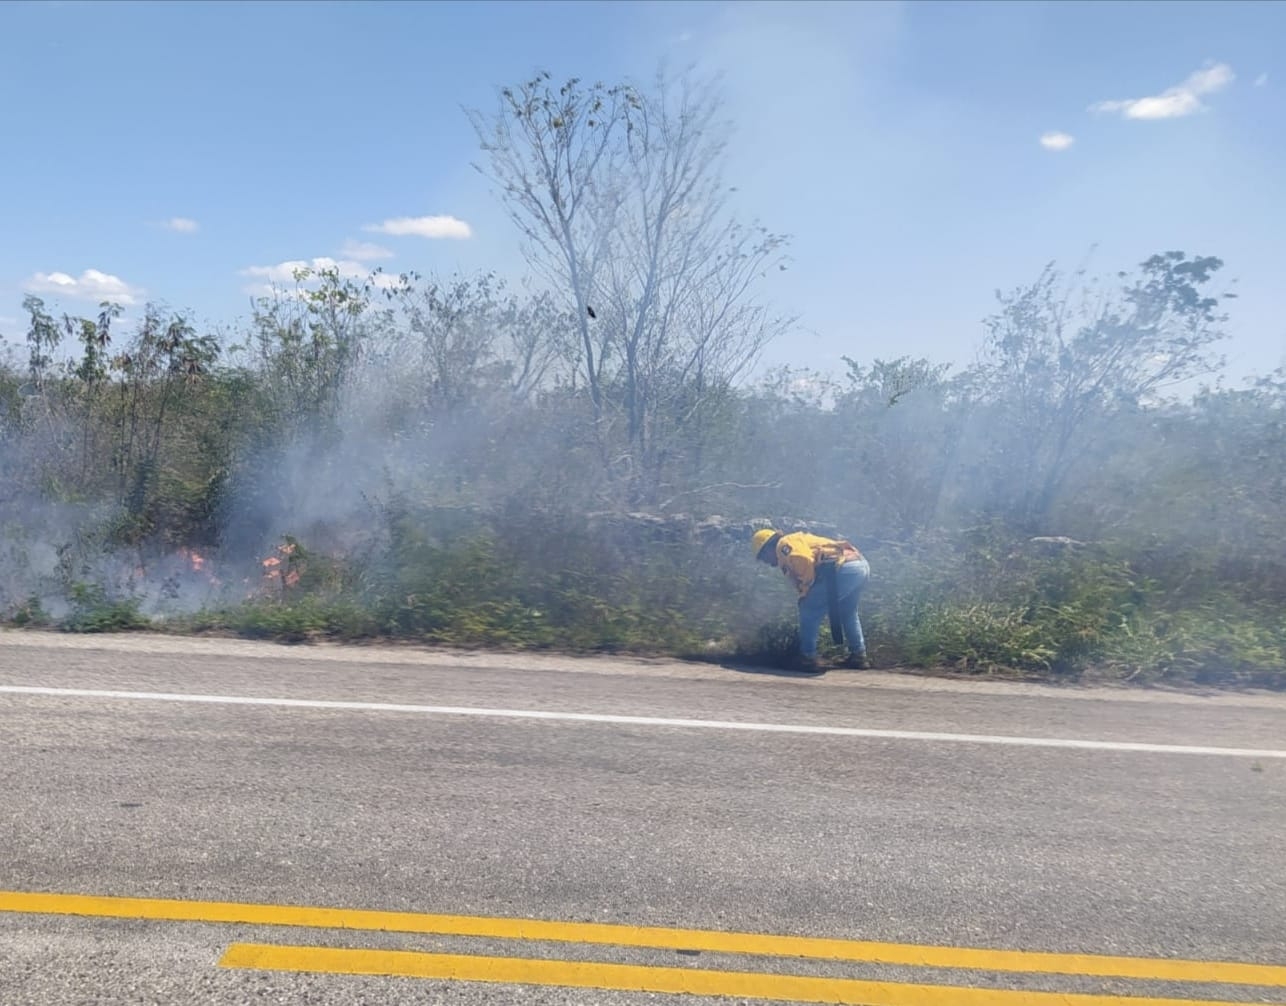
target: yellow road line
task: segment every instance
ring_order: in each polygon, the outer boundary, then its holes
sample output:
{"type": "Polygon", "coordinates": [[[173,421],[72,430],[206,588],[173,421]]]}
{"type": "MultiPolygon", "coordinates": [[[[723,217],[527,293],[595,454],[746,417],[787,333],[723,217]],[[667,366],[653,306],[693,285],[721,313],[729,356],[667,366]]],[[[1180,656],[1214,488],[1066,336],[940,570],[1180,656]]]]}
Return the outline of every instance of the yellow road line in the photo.
{"type": "Polygon", "coordinates": [[[1286,966],[1262,964],[966,948],[822,938],[589,923],[375,911],[317,907],[0,891],[0,911],[6,912],[375,931],[622,946],[941,968],[1286,987],[1286,966]]]}
{"type": "Polygon", "coordinates": [[[450,955],[416,952],[232,943],[218,963],[226,968],[399,977],[731,997],[807,1003],[852,1004],[856,1006],[1234,1006],[1220,1001],[1021,991],[910,984],[755,973],[500,957],[450,955]]]}

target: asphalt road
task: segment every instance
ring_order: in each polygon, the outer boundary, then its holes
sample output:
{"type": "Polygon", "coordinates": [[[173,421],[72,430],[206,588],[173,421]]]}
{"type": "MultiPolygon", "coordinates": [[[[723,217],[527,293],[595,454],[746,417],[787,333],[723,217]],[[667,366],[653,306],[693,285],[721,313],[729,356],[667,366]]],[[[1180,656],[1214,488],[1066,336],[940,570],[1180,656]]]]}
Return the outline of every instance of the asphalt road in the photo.
{"type": "Polygon", "coordinates": [[[809,680],[666,662],[422,653],[408,649],[282,647],[229,641],[0,634],[0,1003],[709,1003],[766,999],[1011,1006],[1027,1003],[1286,1002],[1286,698],[1063,688],[844,672],[809,680]],[[233,921],[215,921],[210,902],[414,913],[410,916],[276,918],[277,908],[231,910],[233,921]],[[861,945],[773,943],[764,953],[731,932],[863,941],[861,945]],[[1068,954],[1147,958],[1128,976],[1068,954]],[[586,930],[578,922],[702,931],[646,940],[633,929],[586,930]],[[136,899],[125,901],[21,900],[33,893],[136,899]],[[702,995],[637,991],[687,982],[702,995]],[[353,952],[280,952],[278,946],[353,948],[353,952]],[[1157,961],[1199,961],[1178,978],[1157,961]],[[1204,961],[1277,966],[1242,973],[1204,961]],[[1000,951],[1042,951],[1057,958],[1001,957],[1000,951]],[[563,926],[523,929],[506,920],[539,920],[563,926]],[[813,984],[773,983],[780,974],[821,980],[813,984]],[[964,960],[952,947],[997,952],[964,960]],[[1040,999],[1038,990],[1098,998],[1040,999]]]}

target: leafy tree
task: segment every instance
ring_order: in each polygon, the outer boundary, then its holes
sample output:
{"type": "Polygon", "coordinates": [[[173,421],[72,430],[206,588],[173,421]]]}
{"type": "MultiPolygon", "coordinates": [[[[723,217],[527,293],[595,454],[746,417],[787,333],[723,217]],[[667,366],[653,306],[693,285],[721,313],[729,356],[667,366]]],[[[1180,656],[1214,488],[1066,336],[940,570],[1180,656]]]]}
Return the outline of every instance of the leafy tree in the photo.
{"type": "Polygon", "coordinates": [[[244,342],[233,347],[233,353],[247,353],[250,364],[266,378],[269,408],[286,432],[333,427],[343,403],[344,395],[369,350],[389,322],[388,313],[372,310],[377,291],[394,292],[407,280],[389,280],[378,272],[359,280],[341,274],[337,266],[322,269],[300,268],[294,272],[295,288],[255,299],[251,331],[244,342]]]}
{"type": "Polygon", "coordinates": [[[414,369],[423,394],[423,404],[436,413],[447,414],[492,392],[502,392],[521,402],[545,385],[558,358],[566,356],[568,334],[572,329],[571,319],[556,308],[548,292],[521,299],[507,292],[504,282],[490,272],[470,277],[456,276],[444,281],[432,279],[419,284],[408,281],[395,295],[399,347],[393,353],[399,365],[414,369]]]}
{"type": "Polygon", "coordinates": [[[1029,528],[1040,529],[1048,519],[1059,494],[1092,448],[1096,428],[1117,414],[1154,404],[1175,386],[1214,371],[1221,362],[1211,354],[1213,345],[1225,337],[1218,299],[1205,291],[1223,263],[1215,257],[1190,257],[1176,250],[1148,258],[1134,278],[1119,273],[1120,287],[1106,290],[1093,283],[1075,292],[1060,292],[1060,274],[1050,265],[1032,285],[998,297],[1001,309],[987,320],[982,362],[975,375],[981,394],[974,431],[995,439],[998,450],[990,480],[991,502],[1029,528]]]}

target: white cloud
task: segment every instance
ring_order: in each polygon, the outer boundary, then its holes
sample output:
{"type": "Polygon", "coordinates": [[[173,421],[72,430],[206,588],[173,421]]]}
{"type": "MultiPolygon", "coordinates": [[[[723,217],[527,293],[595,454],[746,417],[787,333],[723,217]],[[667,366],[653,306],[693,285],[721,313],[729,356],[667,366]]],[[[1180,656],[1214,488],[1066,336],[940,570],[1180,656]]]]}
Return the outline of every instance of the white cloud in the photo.
{"type": "Polygon", "coordinates": [[[121,305],[134,305],[142,295],[144,291],[127,283],[118,277],[95,269],[86,269],[78,278],[62,272],[36,273],[25,282],[24,290],[34,293],[55,294],[76,299],[97,302],[109,301],[121,305]]]}
{"type": "Polygon", "coordinates": [[[1043,134],[1039,141],[1042,147],[1048,150],[1061,152],[1070,148],[1075,143],[1075,138],[1067,133],[1055,131],[1043,134]]]}
{"type": "Polygon", "coordinates": [[[254,299],[264,298],[273,299],[277,298],[288,299],[295,298],[302,299],[306,291],[291,287],[285,287],[269,282],[262,282],[244,285],[241,292],[254,299]]]}
{"type": "Polygon", "coordinates": [[[334,270],[343,278],[355,279],[367,277],[368,270],[362,263],[350,260],[339,260],[324,256],[306,260],[289,260],[274,265],[262,266],[251,266],[241,270],[241,275],[262,279],[272,283],[293,283],[297,271],[308,269],[314,272],[334,270]]]}
{"type": "Polygon", "coordinates": [[[377,244],[369,242],[354,241],[350,239],[346,241],[339,254],[345,258],[361,262],[393,258],[396,253],[377,244]]]}
{"type": "Polygon", "coordinates": [[[1234,73],[1228,65],[1223,63],[1210,63],[1189,76],[1185,81],[1156,95],[1139,98],[1102,101],[1090,106],[1090,110],[1096,112],[1119,112],[1124,118],[1139,120],[1157,120],[1184,117],[1205,109],[1200,97],[1220,91],[1234,80],[1234,73]]]}
{"type": "Polygon", "coordinates": [[[372,282],[375,287],[382,290],[391,290],[399,287],[402,281],[400,276],[387,273],[380,273],[372,277],[372,282]]]}
{"type": "Polygon", "coordinates": [[[161,225],[166,229],[181,233],[195,233],[199,228],[199,223],[194,219],[182,217],[172,217],[161,225]]]}
{"type": "Polygon", "coordinates": [[[1257,88],[1265,87],[1267,85],[1269,77],[1267,73],[1265,72],[1258,75],[1254,82],[1254,86],[1257,88]]]}
{"type": "Polygon", "coordinates": [[[304,260],[288,260],[274,265],[252,266],[240,270],[240,275],[252,278],[258,281],[244,287],[243,292],[253,297],[294,296],[297,292],[301,297],[309,290],[317,289],[317,272],[335,270],[342,279],[370,282],[378,289],[393,289],[400,281],[398,276],[385,273],[375,274],[369,265],[351,258],[337,259],[325,256],[304,260]],[[308,269],[314,274],[296,288],[295,272],[308,269]]]}
{"type": "Polygon", "coordinates": [[[394,236],[418,236],[433,239],[447,238],[456,239],[467,239],[473,235],[469,224],[452,216],[401,217],[386,220],[379,224],[364,226],[362,230],[394,236]]]}

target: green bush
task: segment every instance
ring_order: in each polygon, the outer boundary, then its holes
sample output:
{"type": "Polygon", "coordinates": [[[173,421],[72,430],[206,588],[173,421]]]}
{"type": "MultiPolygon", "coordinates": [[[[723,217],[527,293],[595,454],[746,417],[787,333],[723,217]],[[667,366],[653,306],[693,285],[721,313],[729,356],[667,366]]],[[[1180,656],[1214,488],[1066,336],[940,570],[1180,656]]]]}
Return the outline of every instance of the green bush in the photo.
{"type": "Polygon", "coordinates": [[[945,666],[957,670],[988,672],[1011,670],[1051,670],[1057,654],[1057,643],[1046,626],[1028,621],[1021,610],[996,603],[981,603],[966,606],[926,605],[904,626],[901,638],[896,641],[907,663],[921,667],[945,666]]]}
{"type": "Polygon", "coordinates": [[[254,639],[271,639],[286,642],[301,642],[317,639],[357,640],[382,635],[372,614],[350,600],[301,597],[292,601],[254,600],[234,607],[215,610],[170,621],[166,626],[172,631],[208,632],[223,631],[254,639]]]}
{"type": "Polygon", "coordinates": [[[137,598],[109,598],[103,588],[95,584],[75,583],[71,590],[71,611],[59,624],[64,631],[84,633],[113,632],[147,629],[152,627],[150,620],[140,613],[141,601],[137,598]]]}
{"type": "Polygon", "coordinates": [[[1103,650],[1102,671],[1113,678],[1140,682],[1185,681],[1207,684],[1231,684],[1286,687],[1286,628],[1278,611],[1241,602],[1234,596],[1226,594],[1175,612],[1148,607],[1122,622],[1103,650]]]}

